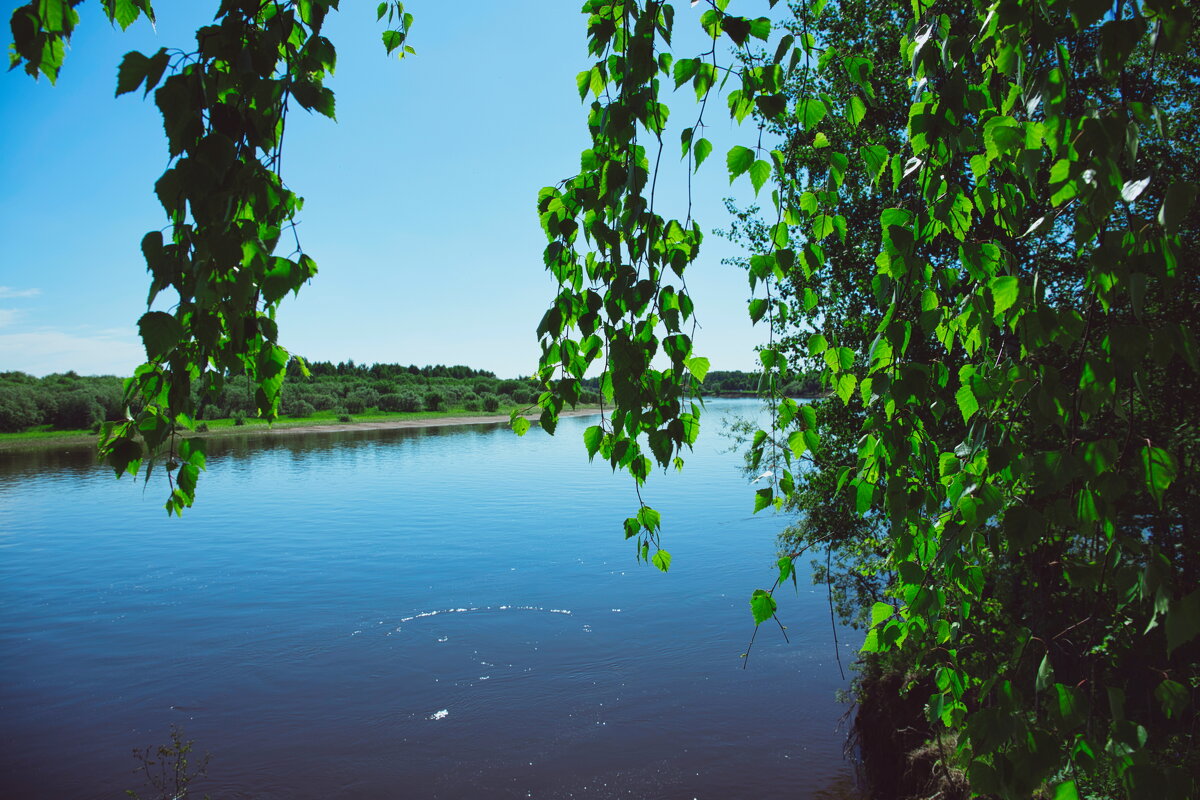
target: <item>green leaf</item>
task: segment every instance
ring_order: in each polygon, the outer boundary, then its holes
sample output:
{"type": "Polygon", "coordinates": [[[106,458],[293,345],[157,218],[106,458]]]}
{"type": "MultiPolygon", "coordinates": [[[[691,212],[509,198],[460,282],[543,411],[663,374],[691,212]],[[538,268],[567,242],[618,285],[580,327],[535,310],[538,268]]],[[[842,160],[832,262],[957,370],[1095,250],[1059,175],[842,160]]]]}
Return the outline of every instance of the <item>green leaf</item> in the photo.
{"type": "Polygon", "coordinates": [[[1176,649],[1182,645],[1187,643],[1200,634],[1200,590],[1196,590],[1180,600],[1171,602],[1166,615],[1165,627],[1167,638],[1168,657],[1176,649]]]}
{"type": "Polygon", "coordinates": [[[843,373],[837,377],[836,392],[838,396],[844,404],[848,405],[856,387],[857,381],[854,375],[850,373],[843,373]]]}
{"type": "Polygon", "coordinates": [[[1019,282],[1015,276],[999,276],[992,279],[989,284],[993,299],[994,315],[1000,315],[1015,304],[1019,293],[1019,282]]]}
{"type": "Polygon", "coordinates": [[[834,233],[835,229],[834,218],[829,215],[822,214],[817,216],[813,222],[812,231],[812,235],[815,241],[819,241],[834,233]]]}
{"type": "Polygon", "coordinates": [[[871,509],[874,499],[874,485],[868,481],[860,480],[855,487],[855,504],[856,512],[860,515],[867,513],[871,509]]]}
{"type": "Polygon", "coordinates": [[[125,55],[118,69],[118,78],[115,96],[135,91],[145,79],[152,60],[138,51],[131,51],[125,55]]]}
{"type": "Polygon", "coordinates": [[[857,96],[852,96],[847,103],[845,113],[846,118],[853,127],[857,128],[865,117],[866,113],[866,107],[864,101],[857,96]]]}
{"type": "Polygon", "coordinates": [[[881,145],[870,145],[859,148],[859,154],[865,169],[873,184],[877,182],[889,160],[887,149],[881,145]]]}
{"type": "Polygon", "coordinates": [[[693,78],[696,73],[698,64],[697,59],[683,58],[674,62],[673,73],[676,88],[680,87],[685,83],[693,78]]]}
{"type": "Polygon", "coordinates": [[[771,594],[764,590],[758,589],[753,592],[750,601],[750,605],[755,624],[758,625],[773,617],[777,609],[777,604],[771,594]]]}
{"type": "Polygon", "coordinates": [[[755,496],[753,513],[757,513],[773,503],[773,487],[766,487],[756,491],[755,496]]]}
{"type": "Polygon", "coordinates": [[[797,118],[804,129],[809,132],[818,125],[828,113],[828,108],[822,100],[814,98],[806,98],[798,102],[797,111],[797,118]]]}
{"type": "Polygon", "coordinates": [[[980,409],[976,398],[970,387],[964,383],[958,390],[955,395],[956,401],[965,423],[969,422],[971,417],[980,409]]]}
{"type": "Polygon", "coordinates": [[[1158,215],[1158,221],[1164,228],[1167,235],[1173,235],[1178,232],[1180,224],[1185,218],[1197,196],[1197,188],[1195,184],[1184,182],[1174,182],[1168,188],[1158,215]]]}
{"type": "Polygon", "coordinates": [[[295,82],[291,87],[292,95],[300,106],[307,110],[314,111],[331,119],[336,119],[335,112],[335,98],[333,92],[325,86],[308,81],[295,82]]]}
{"type": "Polygon", "coordinates": [[[702,138],[695,142],[693,150],[695,161],[695,165],[694,169],[698,170],[700,166],[712,151],[713,147],[710,141],[705,138],[702,138]]]}
{"type": "Polygon", "coordinates": [[[731,185],[736,178],[748,171],[755,161],[754,152],[748,148],[738,145],[729,150],[727,156],[727,166],[730,177],[731,185]]]}
{"type": "Polygon", "coordinates": [[[144,344],[148,361],[155,361],[167,355],[177,346],[184,336],[184,330],[179,321],[173,316],[164,312],[152,311],[142,316],[138,323],[139,331],[144,344]]]}
{"type": "Polygon", "coordinates": [[[1012,117],[1002,116],[989,119],[984,125],[983,133],[987,155],[989,162],[994,161],[1006,154],[1018,152],[1025,145],[1025,133],[1023,129],[1012,117]]]}
{"type": "Polygon", "coordinates": [[[750,21],[750,35],[763,41],[769,40],[771,28],[771,21],[766,17],[760,17],[750,21]]]}
{"type": "Polygon", "coordinates": [[[510,415],[510,425],[513,431],[519,436],[523,436],[530,428],[530,421],[520,414],[520,410],[514,409],[510,415]]]}
{"type": "Polygon", "coordinates": [[[653,557],[652,562],[660,571],[665,572],[669,570],[671,563],[671,555],[668,551],[659,549],[653,557]]]}
{"type": "Polygon", "coordinates": [[[684,359],[683,363],[697,382],[703,382],[710,368],[710,364],[709,359],[702,357],[692,357],[684,359]]]}
{"type": "Polygon", "coordinates": [[[169,55],[165,48],[161,48],[154,56],[150,58],[145,72],[144,89],[144,97],[148,95],[157,86],[169,64],[169,55]]]}
{"type": "Polygon", "coordinates": [[[1146,486],[1151,495],[1161,507],[1165,491],[1176,478],[1177,470],[1173,457],[1167,451],[1156,447],[1146,446],[1141,449],[1141,462],[1146,486]]]}
{"type": "Polygon", "coordinates": [[[771,175],[771,166],[769,162],[759,159],[753,163],[749,169],[751,181],[756,195],[771,175]]]}
{"type": "Polygon", "coordinates": [[[761,298],[755,298],[750,300],[749,307],[749,314],[752,322],[757,323],[765,314],[769,306],[768,300],[761,298]]]}
{"type": "Polygon", "coordinates": [[[126,30],[138,17],[140,13],[139,9],[132,0],[112,0],[112,3],[105,3],[110,15],[110,19],[118,24],[122,30],[126,30]]]}
{"type": "Polygon", "coordinates": [[[599,449],[604,437],[604,432],[600,425],[594,425],[585,429],[583,436],[586,448],[589,456],[590,461],[599,449]]]}
{"type": "Polygon", "coordinates": [[[1188,707],[1190,697],[1187,687],[1173,680],[1164,679],[1155,690],[1154,695],[1160,702],[1164,715],[1170,720],[1188,707]]]}
{"type": "Polygon", "coordinates": [[[795,573],[794,566],[794,562],[792,558],[786,556],[778,559],[777,564],[779,575],[778,581],[781,583],[787,580],[789,576],[794,577],[795,573]]]}
{"type": "Polygon", "coordinates": [[[406,37],[405,34],[397,30],[387,30],[382,33],[382,40],[386,50],[389,55],[394,51],[403,46],[406,37]]]}
{"type": "Polygon", "coordinates": [[[637,519],[642,528],[652,533],[658,530],[661,526],[661,516],[658,511],[648,506],[642,506],[637,513],[637,519]]]}
{"type": "Polygon", "coordinates": [[[1035,687],[1037,692],[1041,692],[1050,686],[1053,682],[1053,669],[1049,657],[1049,653],[1046,653],[1043,658],[1038,669],[1035,687]]]}
{"type": "Polygon", "coordinates": [[[889,619],[894,615],[895,610],[891,604],[884,602],[877,602],[872,606],[871,617],[871,627],[877,627],[889,619]]]}
{"type": "Polygon", "coordinates": [[[1065,781],[1055,787],[1053,800],[1079,800],[1079,795],[1074,781],[1065,781]]]}

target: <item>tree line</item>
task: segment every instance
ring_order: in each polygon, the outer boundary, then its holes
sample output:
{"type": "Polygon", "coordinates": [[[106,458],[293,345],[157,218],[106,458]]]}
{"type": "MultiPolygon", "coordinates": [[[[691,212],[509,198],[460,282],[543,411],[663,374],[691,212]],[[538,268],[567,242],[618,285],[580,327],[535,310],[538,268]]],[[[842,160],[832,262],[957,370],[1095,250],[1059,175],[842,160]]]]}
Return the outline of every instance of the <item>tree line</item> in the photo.
{"type": "MultiPolygon", "coordinates": [[[[287,418],[305,418],[321,412],[332,412],[334,416],[431,411],[495,412],[502,409],[534,407],[541,391],[536,381],[528,377],[500,379],[492,372],[459,365],[356,364],[353,360],[340,362],[291,360],[287,366],[288,379],[281,391],[280,414],[287,418]]],[[[102,422],[123,420],[127,411],[124,379],[114,376],[82,376],[73,371],[38,378],[22,372],[0,372],[0,432],[16,433],[38,428],[56,430],[97,430],[102,422]]],[[[205,398],[194,397],[198,420],[251,418],[256,412],[254,385],[243,375],[226,381],[220,391],[205,398]]],[[[753,395],[757,390],[759,375],[736,371],[713,371],[706,380],[701,393],[708,396],[753,395]]],[[[819,390],[819,379],[814,375],[795,382],[792,388],[800,397],[819,390]]],[[[602,400],[598,381],[594,379],[581,391],[581,403],[597,404],[602,400]]]]}
{"type": "MultiPolygon", "coordinates": [[[[293,359],[288,366],[289,379],[279,401],[282,416],[301,419],[319,412],[332,412],[338,416],[378,412],[382,413],[460,410],[470,412],[491,412],[514,406],[527,407],[537,402],[537,387],[529,378],[499,379],[491,372],[463,366],[424,366],[393,364],[357,365],[353,362],[313,362],[305,367],[300,359],[293,359]]],[[[124,379],[113,376],[81,376],[72,371],[38,378],[21,372],[0,372],[0,432],[19,432],[41,427],[59,430],[97,430],[102,422],[124,420],[127,410],[136,414],[139,408],[127,406],[124,379]]],[[[219,391],[195,397],[197,421],[231,418],[236,419],[255,416],[255,386],[243,375],[226,380],[219,391]]]]}

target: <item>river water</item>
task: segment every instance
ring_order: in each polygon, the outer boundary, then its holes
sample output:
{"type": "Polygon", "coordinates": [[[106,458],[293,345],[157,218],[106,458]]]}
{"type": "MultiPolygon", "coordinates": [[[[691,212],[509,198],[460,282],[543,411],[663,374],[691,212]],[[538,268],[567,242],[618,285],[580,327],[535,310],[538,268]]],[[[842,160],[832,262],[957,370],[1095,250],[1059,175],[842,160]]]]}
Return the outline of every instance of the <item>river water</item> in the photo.
{"type": "MultiPolygon", "coordinates": [[[[775,535],[787,520],[750,512],[752,495],[728,440],[715,434],[730,414],[754,414],[751,401],[711,401],[702,437],[683,472],[653,476],[642,494],[664,517],[664,544],[674,558],[669,574],[637,562],[620,526],[638,504],[631,480],[587,459],[580,436],[596,418],[566,418],[553,438],[536,429],[520,440],[502,425],[246,437],[212,441],[195,508],[172,520],[163,512],[164,483],[117,480],[85,450],[63,453],[0,453],[0,798],[120,798],[128,788],[154,798],[131,750],[167,743],[171,724],[212,760],[193,794],[224,798],[854,798],[852,768],[843,758],[845,708],[834,696],[846,684],[839,673],[824,590],[802,581],[778,595],[790,643],[773,624],[762,626],[746,670],[742,658],[753,630],[747,597],[773,580],[775,535]]],[[[853,638],[841,632],[842,663],[853,656],[853,638]]]]}

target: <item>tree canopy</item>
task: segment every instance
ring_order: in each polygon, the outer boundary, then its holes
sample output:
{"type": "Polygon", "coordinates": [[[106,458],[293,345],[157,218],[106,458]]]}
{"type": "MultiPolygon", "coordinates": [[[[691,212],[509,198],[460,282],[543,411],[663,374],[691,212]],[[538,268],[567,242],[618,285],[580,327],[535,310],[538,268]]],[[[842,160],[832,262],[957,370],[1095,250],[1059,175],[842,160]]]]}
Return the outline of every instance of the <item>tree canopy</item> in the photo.
{"type": "MultiPolygon", "coordinates": [[[[748,243],[749,315],[764,326],[762,389],[773,401],[770,425],[751,436],[751,463],[769,467],[775,483],[754,493],[755,510],[791,504],[804,512],[795,547],[827,545],[870,597],[864,652],[897,654],[923,682],[931,724],[957,734],[957,757],[978,792],[1006,797],[1195,796],[1194,729],[1200,616],[1196,543],[1195,433],[1197,245],[1194,11],[1181,1],[1011,0],[864,5],[853,0],[767,3],[768,16],[741,15],[747,3],[707,0],[681,10],[657,0],[586,0],[589,67],[576,78],[591,137],[578,173],[542,190],[536,199],[557,294],[539,325],[542,426],[553,433],[558,414],[579,400],[586,374],[597,369],[607,415],[584,435],[586,449],[642,483],[655,467],[679,466],[698,434],[703,409],[693,390],[710,366],[693,348],[696,314],[685,280],[704,238],[690,207],[667,213],[656,196],[663,154],[749,181],[764,208],[738,212],[733,233],[748,243]],[[784,395],[795,372],[818,365],[833,399],[814,407],[784,395]],[[705,130],[714,114],[740,122],[746,139],[715,159],[705,130]],[[676,22],[685,18],[709,43],[698,53],[672,52],[676,22]],[[670,93],[688,86],[697,99],[696,117],[671,124],[670,93]]],[[[152,291],[179,295],[170,312],[150,311],[138,322],[149,358],[126,386],[143,410],[106,430],[100,448],[118,473],[133,472],[164,443],[178,450],[168,511],[191,505],[204,450],[176,433],[192,426],[196,401],[241,374],[255,383],[260,414],[275,415],[289,355],[280,345],[273,311],[317,269],[292,234],[300,202],[277,174],[287,112],[294,105],[333,117],[335,99],[322,82],[336,55],[320,28],[334,0],[223,1],[192,52],[129,53],[120,67],[117,92],[153,92],[168,136],[171,164],[155,187],[171,225],[143,240],[152,291]]],[[[13,13],[13,65],[56,79],[79,0],[36,0],[13,13]]],[[[661,516],[638,495],[639,507],[623,526],[642,558],[668,569],[661,516]]],[[[396,1],[378,7],[386,50],[404,54],[411,18],[396,1]]],[[[152,11],[148,0],[105,0],[105,10],[122,27],[152,11]]],[[[750,602],[757,623],[777,612],[774,589],[759,589],[750,602]]],[[[794,577],[794,550],[779,561],[779,581],[794,577]]]]}

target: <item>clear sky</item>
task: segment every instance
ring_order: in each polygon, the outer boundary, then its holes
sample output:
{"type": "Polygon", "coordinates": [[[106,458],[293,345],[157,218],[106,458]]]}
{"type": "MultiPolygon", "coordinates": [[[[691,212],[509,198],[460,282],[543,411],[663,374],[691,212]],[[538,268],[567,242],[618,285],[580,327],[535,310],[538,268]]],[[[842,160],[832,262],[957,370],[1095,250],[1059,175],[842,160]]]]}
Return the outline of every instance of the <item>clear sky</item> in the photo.
{"type": "MultiPolygon", "coordinates": [[[[536,216],[537,191],[577,172],[579,152],[587,146],[586,109],[576,93],[575,74],[587,66],[584,17],[576,0],[510,0],[506,2],[413,0],[405,5],[416,16],[409,42],[419,53],[400,62],[383,51],[373,3],[350,0],[328,20],[326,34],[338,48],[338,70],[328,84],[337,94],[337,122],[299,112],[289,115],[282,177],[306,202],[300,218],[301,244],[319,265],[320,274],[280,311],[281,344],[311,360],[465,364],[507,376],[532,373],[539,353],[534,331],[556,288],[542,266],[543,235],[536,216]]],[[[218,3],[159,0],[157,28],[142,20],[123,33],[109,25],[96,1],[80,6],[82,18],[56,86],[14,70],[0,76],[0,368],[41,375],[72,369],[82,374],[125,374],[144,360],[136,329],[150,283],[138,247],[143,234],[166,225],[152,185],[168,164],[165,140],[154,100],[135,94],[114,98],[117,64],[127,50],[193,49],[195,28],[207,22],[218,3]]],[[[745,178],[731,190],[724,169],[724,150],[739,139],[753,143],[753,131],[736,132],[721,103],[707,113],[707,135],[717,146],[693,187],[696,215],[707,236],[688,279],[700,322],[695,349],[718,369],[753,369],[764,328],[752,329],[746,314],[748,288],[744,272],[719,262],[736,251],[710,231],[728,224],[721,197],[750,191],[745,178]]],[[[690,87],[667,99],[673,110],[657,206],[668,216],[684,216],[678,136],[692,108],[690,87]]],[[[677,24],[692,27],[698,10],[679,2],[677,24]]]]}

